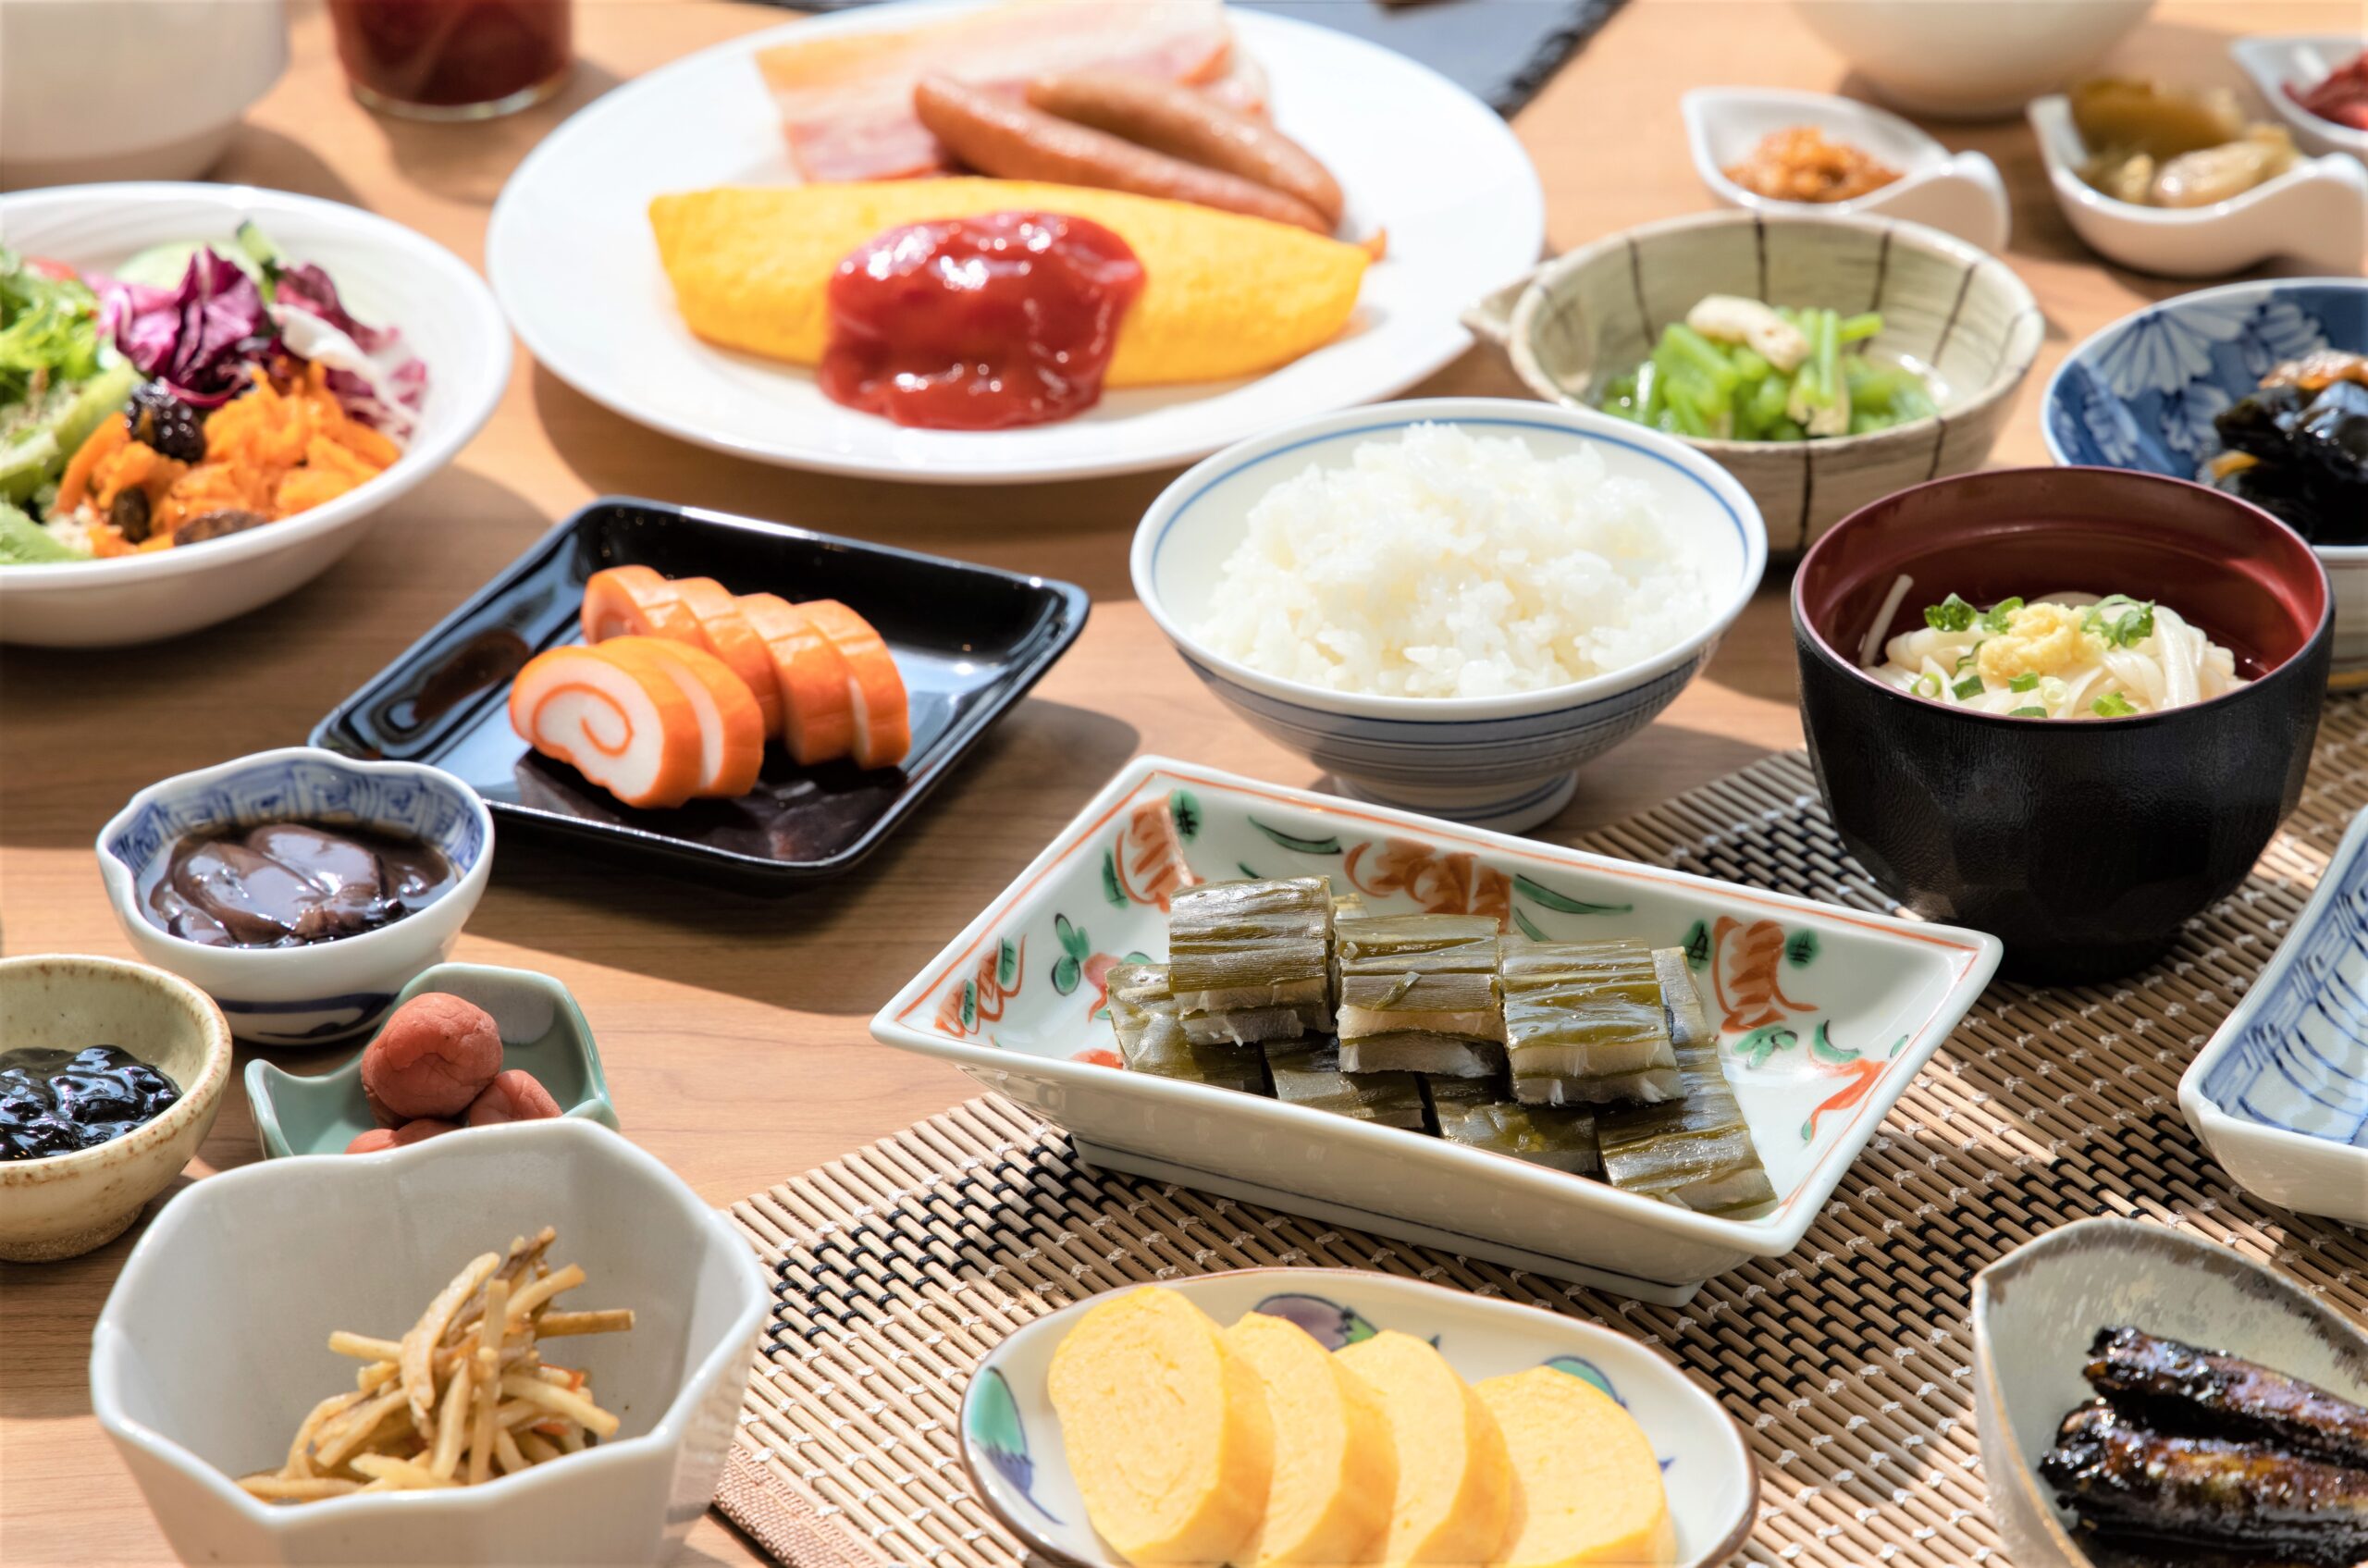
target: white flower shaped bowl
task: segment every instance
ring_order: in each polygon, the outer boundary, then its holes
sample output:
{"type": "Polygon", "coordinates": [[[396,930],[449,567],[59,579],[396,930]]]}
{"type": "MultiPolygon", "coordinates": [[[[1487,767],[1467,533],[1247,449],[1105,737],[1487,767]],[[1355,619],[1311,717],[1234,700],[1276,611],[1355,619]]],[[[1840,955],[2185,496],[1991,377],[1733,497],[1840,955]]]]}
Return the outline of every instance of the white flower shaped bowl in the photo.
{"type": "Polygon", "coordinates": [[[1992,160],[1977,151],[1954,154],[1910,122],[1881,108],[1831,94],[1777,89],[1703,88],[1686,91],[1680,102],[1695,167],[1708,191],[1723,205],[1761,213],[1881,216],[1923,223],[1992,253],[2004,248],[2010,230],[2010,205],[2003,179],[1992,160]],[[1832,142],[1858,148],[1899,172],[1900,178],[1861,197],[1832,203],[1807,203],[1771,199],[1735,184],[1725,170],[1747,159],[1767,135],[1800,126],[1815,127],[1832,142]]]}
{"type": "Polygon", "coordinates": [[[2180,1080],[2179,1103],[2189,1126],[2237,1183],[2275,1204],[2368,1227],[2368,813],[2355,819],[2283,945],[2180,1080]]]}
{"type": "Polygon", "coordinates": [[[288,1565],[650,1563],[663,1559],[706,1509],[726,1456],[757,1335],[770,1302],[762,1269],[727,1222],[655,1158],[586,1120],[559,1119],[483,1129],[376,1154],[268,1160],[205,1179],[165,1206],[128,1259],[95,1327],[90,1369],[92,1407],[182,1562],[288,1565]],[[553,1262],[582,1264],[589,1278],[561,1304],[634,1310],[634,1329],[566,1341],[600,1404],[622,1417],[620,1433],[588,1451],[475,1487],[276,1506],[247,1496],[235,1477],[278,1467],[302,1416],[323,1396],[352,1386],[354,1364],[325,1348],[333,1329],[399,1336],[470,1257],[548,1225],[557,1228],[553,1262]]]}
{"type": "Polygon", "coordinates": [[[2279,255],[2290,257],[2311,271],[2358,274],[2368,232],[2368,169],[2356,158],[2333,154],[2302,159],[2283,175],[2226,200],[2202,207],[2172,209],[2140,205],[2108,197],[2082,179],[2078,172],[2088,154],[2064,94],[2032,100],[2027,110],[2059,206],[2080,240],[2107,259],[2139,271],[2174,278],[2222,277],[2279,255]]]}
{"type": "Polygon", "coordinates": [[[290,747],[255,754],[167,779],[140,791],[101,831],[96,846],[100,872],[118,924],[141,957],[191,982],[213,997],[241,1041],[273,1046],[320,1046],[345,1042],[377,1023],[408,981],[447,957],[488,882],[494,846],[492,817],[472,788],[441,770],[414,763],[360,761],[315,747],[290,747]],[[450,890],[424,907],[378,930],[302,946],[277,948],[213,947],[170,934],[143,915],[141,905],[159,860],[180,836],[193,831],[297,819],[391,828],[434,846],[460,873],[450,890]]]}
{"type": "Polygon", "coordinates": [[[2299,144],[2312,154],[2344,153],[2368,161],[2368,131],[2328,120],[2302,107],[2285,89],[2307,90],[2322,81],[2336,68],[2358,57],[2368,45],[2368,32],[2247,36],[2230,42],[2228,55],[2247,74],[2263,98],[2291,130],[2299,144]]]}
{"type": "MultiPolygon", "coordinates": [[[[1434,1343],[1460,1376],[1472,1382],[1546,1365],[1586,1380],[1622,1404],[1641,1427],[1661,1463],[1680,1568],[1718,1568],[1740,1550],[1755,1521],[1758,1478],[1740,1429],[1719,1403],[1665,1358],[1628,1336],[1536,1307],[1472,1295],[1416,1279],[1360,1270],[1279,1267],[1248,1269],[1162,1281],[1225,1326],[1256,1311],[1295,1322],[1330,1351],[1390,1329],[1434,1343]]],[[[992,1512],[1026,1544],[1051,1561],[1085,1568],[1125,1568],[1089,1524],[1045,1382],[1054,1351],[1079,1317],[1111,1292],[1081,1301],[1021,1327],[992,1350],[972,1376],[962,1402],[960,1452],[974,1489],[992,1512]]]]}
{"type": "Polygon", "coordinates": [[[121,646],[172,636],[224,622],[276,599],[318,575],[361,540],[381,509],[448,464],[486,422],[509,382],[511,333],[485,283],[458,257],[407,228],[352,206],[256,187],[166,183],[113,183],[31,191],[0,196],[0,230],[18,252],[105,269],[154,244],[194,240],[227,244],[241,221],[251,219],[290,256],[324,266],[358,318],[398,328],[429,370],[420,425],[395,464],[346,494],[303,512],[208,542],[109,560],[0,567],[0,642],[53,647],[121,646]]]}
{"type": "Polygon", "coordinates": [[[2099,1328],[2126,1326],[2251,1360],[2354,1401],[2368,1402],[2368,1337],[2288,1278],[2229,1250],[2162,1227],[2117,1218],[2094,1218],[2061,1227],[2000,1258],[1976,1275],[1972,1294],[1976,1423],[1990,1510],[2016,1568],[2094,1568],[2037,1469],[2066,1414],[2093,1395],[2081,1372],[2099,1328]]]}
{"type": "Polygon", "coordinates": [[[1553,817],[1575,791],[1574,769],[1634,735],[1669,704],[1707,662],[1758,584],[1768,558],[1765,530],[1750,495],[1719,465],[1674,439],[1597,413],[1511,400],[1439,399],[1380,404],[1307,419],[1223,451],[1179,475],[1153,502],[1136,531],[1129,562],[1137,596],[1192,669],[1228,707],[1278,742],[1329,771],[1342,793],[1514,833],[1553,817]],[[1482,437],[1516,438],[1544,459],[1593,450],[1613,475],[1648,479],[1665,498],[1664,528],[1709,563],[1714,610],[1707,621],[1673,648],[1636,664],[1575,683],[1496,698],[1386,697],[1337,691],[1262,672],[1212,650],[1197,634],[1255,504],[1268,489],[1313,466],[1344,467],[1361,443],[1391,440],[1412,425],[1449,423],[1482,437]]]}

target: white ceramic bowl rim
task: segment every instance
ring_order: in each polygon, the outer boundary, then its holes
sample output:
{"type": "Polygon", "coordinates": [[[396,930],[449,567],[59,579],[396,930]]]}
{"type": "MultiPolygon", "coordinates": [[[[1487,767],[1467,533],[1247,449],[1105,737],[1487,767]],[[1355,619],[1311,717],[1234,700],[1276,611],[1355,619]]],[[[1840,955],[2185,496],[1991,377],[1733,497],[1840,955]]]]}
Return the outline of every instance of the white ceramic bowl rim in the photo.
{"type": "Polygon", "coordinates": [[[2194,207],[2161,207],[2123,201],[2101,191],[2080,178],[2075,166],[2058,156],[2042,122],[2061,105],[2068,126],[2069,104],[2066,94],[2054,93],[2033,100],[2027,112],[2053,185],[2062,199],[2133,224],[2169,229],[2196,228],[2238,216],[2291,187],[2329,175],[2343,177],[2357,161],[2338,153],[2313,156],[2298,148],[2298,159],[2286,172],[2214,204],[2194,207]]]}
{"type": "MultiPolygon", "coordinates": [[[[714,1381],[724,1360],[738,1356],[766,1314],[770,1292],[752,1250],[666,1166],[623,1136],[579,1118],[563,1117],[472,1130],[470,1146],[487,1150],[495,1139],[612,1140],[602,1148],[656,1178],[672,1191],[684,1219],[721,1228],[726,1254],[737,1259],[750,1278],[752,1299],[703,1360],[684,1369],[679,1389],[649,1432],[603,1441],[561,1464],[540,1466],[436,1494],[432,1502],[412,1494],[351,1495],[308,1502],[300,1509],[278,1507],[248,1495],[230,1476],[176,1440],[125,1414],[117,1390],[117,1363],[100,1347],[107,1335],[126,1333],[117,1320],[118,1302],[139,1287],[153,1260],[155,1224],[134,1244],[94,1327],[89,1377],[93,1411],[104,1430],[193,1478],[252,1523],[272,1531],[350,1516],[361,1521],[382,1510],[418,1507],[474,1514],[502,1507],[512,1499],[661,1451],[681,1441],[701,1389],[714,1381]]],[[[310,1179],[314,1167],[329,1169],[378,1169],[389,1183],[406,1167],[438,1157],[439,1141],[360,1155],[319,1154],[265,1160],[209,1177],[191,1192],[218,1194],[254,1181],[310,1179]]]]}
{"type": "Polygon", "coordinates": [[[489,878],[495,830],[491,814],[477,793],[459,778],[427,764],[393,760],[364,760],[315,747],[291,747],[253,753],[163,779],[142,789],[101,829],[94,844],[103,881],[119,918],[152,934],[171,950],[203,956],[210,963],[257,965],[286,962],[321,953],[372,953],[406,935],[406,920],[324,943],[291,948],[265,948],[209,945],[184,939],[154,923],[140,908],[139,879],[145,867],[130,865],[111,847],[110,841],[126,832],[143,809],[171,795],[204,787],[218,780],[261,765],[302,760],[334,770],[411,778],[458,803],[478,828],[482,847],[442,898],[474,898],[489,878]]]}
{"type": "MultiPolygon", "coordinates": [[[[1631,227],[1563,254],[1538,269],[1511,312],[1508,341],[1523,353],[1545,299],[1564,277],[1643,237],[1698,228],[1740,226],[1834,226],[1877,234],[1891,230],[1894,241],[1937,252],[1970,269],[1992,264],[2015,303],[2008,324],[2041,311],[2035,295],[2008,264],[1980,248],[1929,225],[1893,216],[1831,211],[1817,205],[1788,206],[1786,210],[1734,210],[1693,214],[1631,227]]],[[[1692,451],[1713,454],[1767,454],[1808,446],[1819,453],[1851,451],[1918,435],[1929,438],[1944,420],[1957,420],[2012,393],[2034,362],[2042,338],[2034,335],[2029,352],[2004,358],[1987,384],[1966,392],[1939,414],[1864,434],[1826,437],[1806,443],[1733,440],[1709,438],[1667,437],[1692,451]]],[[[1626,428],[1660,434],[1621,420],[1626,428]]]]}
{"type": "Polygon", "coordinates": [[[346,204],[247,185],[146,181],[55,187],[0,195],[0,218],[28,209],[91,204],[120,208],[152,201],[185,200],[246,210],[268,225],[273,213],[296,213],[327,218],[403,257],[409,266],[438,276],[472,318],[472,337],[487,345],[487,358],[480,365],[434,365],[431,396],[455,398],[458,415],[433,436],[424,429],[388,469],[344,495],[290,517],[185,549],[173,549],[105,561],[51,562],[25,568],[0,568],[0,581],[11,594],[88,588],[104,584],[149,582],[273,552],[289,544],[337,529],[409,489],[446,465],[475,436],[502,397],[510,377],[512,352],[510,330],[485,282],[452,253],[403,225],[346,204]]]}
{"type": "Polygon", "coordinates": [[[1444,398],[1385,403],[1324,414],[1227,448],[1187,470],[1157,496],[1137,529],[1130,553],[1131,576],[1139,600],[1186,657],[1248,688],[1322,712],[1403,722],[1435,732],[1440,724],[1487,722],[1574,709],[1631,690],[1686,663],[1730,626],[1758,590],[1769,555],[1765,525],[1748,492],[1721,466],[1671,437],[1597,413],[1516,399],[1444,398]],[[1288,456],[1310,445],[1352,437],[1392,433],[1424,421],[1496,429],[1539,429],[1634,451],[1693,481],[1723,511],[1742,547],[1743,568],[1733,587],[1705,625],[1675,646],[1647,660],[1576,682],[1497,698],[1414,698],[1337,691],[1275,675],[1212,652],[1165,607],[1156,585],[1158,555],[1169,533],[1210,489],[1244,470],[1288,456]]]}
{"type": "MultiPolygon", "coordinates": [[[[2077,363],[2084,364],[2089,356],[2115,341],[2150,316],[2212,302],[2269,296],[2289,288],[2333,288],[2368,290],[2368,278],[2334,276],[2305,276],[2239,281],[2174,293],[2140,308],[2097,329],[2073,346],[2050,376],[2040,400],[2041,435],[2051,460],[2059,465],[2075,466],[2057,442],[2052,420],[2044,413],[2055,405],[2060,386],[2077,363]]],[[[2345,546],[2312,544],[2311,549],[2325,561],[2339,564],[2368,561],[2368,544],[2345,546]]],[[[2152,475],[2167,479],[2177,475],[2152,475]]]]}
{"type": "Polygon", "coordinates": [[[1696,158],[1697,171],[1714,193],[1742,208],[1773,216],[1880,215],[1881,208],[1906,190],[1941,174],[1962,154],[1954,154],[1920,128],[1887,108],[1840,95],[1792,89],[1717,87],[1689,89],[1681,97],[1696,158]],[[1852,114],[1887,122],[1906,141],[1918,145],[1916,166],[1899,169],[1899,178],[1863,195],[1836,202],[1814,202],[1768,197],[1734,182],[1711,154],[1706,140],[1691,134],[1707,118],[1712,105],[1733,96],[1794,105],[1807,111],[1831,105],[1844,105],[1852,114]]]}
{"type": "Polygon", "coordinates": [[[15,1165],[11,1173],[21,1185],[41,1185],[68,1179],[100,1163],[111,1151],[119,1156],[130,1141],[137,1139],[145,1143],[167,1142],[227,1089],[235,1056],[231,1031],[219,1007],[204,990],[171,971],[136,961],[94,955],[60,953],[15,956],[0,959],[0,981],[11,969],[60,962],[89,966],[130,982],[143,984],[174,996],[201,1020],[205,1037],[204,1065],[192,1082],[177,1085],[179,1096],[165,1111],[117,1137],[86,1148],[15,1165]]]}
{"type": "Polygon", "coordinates": [[[2340,39],[2337,52],[2350,59],[2368,46],[2368,32],[2337,32],[2322,33],[2251,34],[2230,41],[2227,54],[2250,78],[2275,112],[2293,127],[2358,154],[2368,154],[2368,130],[2331,120],[2310,110],[2281,90],[2287,85],[2314,86],[2318,83],[2291,73],[2294,51],[2301,47],[2317,47],[2325,42],[2340,39]]]}

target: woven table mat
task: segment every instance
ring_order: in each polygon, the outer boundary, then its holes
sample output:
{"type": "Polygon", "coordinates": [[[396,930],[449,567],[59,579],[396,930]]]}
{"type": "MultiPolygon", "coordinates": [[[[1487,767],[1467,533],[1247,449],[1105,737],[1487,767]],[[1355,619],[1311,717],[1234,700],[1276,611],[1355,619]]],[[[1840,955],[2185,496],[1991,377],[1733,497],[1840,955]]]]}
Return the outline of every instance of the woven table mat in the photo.
{"type": "MultiPolygon", "coordinates": [[[[1975,1270],[2029,1239],[2075,1218],[2112,1214],[2179,1228],[2271,1264],[2353,1319],[2368,1318],[2368,1237],[2261,1204],[2227,1181],[2189,1132],[2176,1104],[2178,1077],[2280,942],[2352,815],[2368,803],[2368,701],[2330,700],[2303,800],[2242,889],[2196,920],[2166,959],[2128,982],[2087,989],[1994,984],[1894,1107],[1798,1250],[1713,1278],[1685,1308],[1663,1308],[1079,1164],[1063,1134],[999,1098],[980,1098],[736,1205],[731,1214],[777,1273],[779,1304],[755,1369],[719,1505],[768,1550],[792,1568],[1014,1564],[1019,1549],[969,1495],[956,1451],[958,1399],[977,1359],[1014,1327],[1089,1294],[1128,1283],[1262,1264],[1354,1266],[1413,1275],[1570,1314],[1636,1337],[1673,1356],[1745,1425],[1763,1478],[1760,1518],[1741,1560],[1762,1565],[2006,1565],[1984,1504],[1972,1411],[1968,1283],[1975,1270]]],[[[1586,848],[1871,910],[1890,907],[1834,837],[1802,754],[1779,755],[1578,843],[1586,848]]]]}

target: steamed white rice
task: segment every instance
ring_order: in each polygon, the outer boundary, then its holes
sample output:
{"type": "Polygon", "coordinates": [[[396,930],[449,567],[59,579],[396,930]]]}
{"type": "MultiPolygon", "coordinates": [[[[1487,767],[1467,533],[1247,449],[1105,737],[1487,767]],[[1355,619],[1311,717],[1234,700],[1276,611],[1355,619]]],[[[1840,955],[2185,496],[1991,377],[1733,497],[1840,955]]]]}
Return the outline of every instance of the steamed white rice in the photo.
{"type": "Polygon", "coordinates": [[[1394,439],[1359,443],[1347,468],[1310,467],[1269,489],[1251,509],[1247,536],[1227,562],[1205,619],[1192,630],[1211,649],[1266,673],[1338,691],[1391,696],[1482,698],[1539,690],[1628,667],[1671,648],[1709,622],[1715,608],[1708,562],[1660,525],[1663,494],[1652,481],[1611,476],[1594,449],[1541,460],[1516,438],[1476,437],[1452,425],[1419,424],[1394,439]]]}

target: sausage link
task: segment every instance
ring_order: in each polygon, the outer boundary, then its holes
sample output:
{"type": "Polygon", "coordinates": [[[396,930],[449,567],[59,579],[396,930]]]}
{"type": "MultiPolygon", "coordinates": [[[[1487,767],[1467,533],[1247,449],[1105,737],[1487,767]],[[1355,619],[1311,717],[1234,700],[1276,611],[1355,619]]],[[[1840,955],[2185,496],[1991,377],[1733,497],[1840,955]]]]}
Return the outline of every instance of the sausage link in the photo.
{"type": "Polygon", "coordinates": [[[1338,226],[1346,204],[1339,185],[1325,166],[1305,149],[1262,120],[1222,104],[1204,93],[1161,79],[1114,72],[1081,72],[1038,79],[1025,90],[1029,105],[1058,117],[1089,126],[1184,161],[1236,175],[1298,199],[1318,213],[1329,226],[1338,226]]]}

